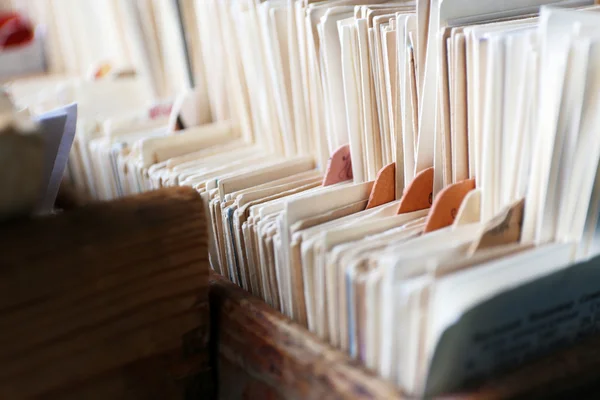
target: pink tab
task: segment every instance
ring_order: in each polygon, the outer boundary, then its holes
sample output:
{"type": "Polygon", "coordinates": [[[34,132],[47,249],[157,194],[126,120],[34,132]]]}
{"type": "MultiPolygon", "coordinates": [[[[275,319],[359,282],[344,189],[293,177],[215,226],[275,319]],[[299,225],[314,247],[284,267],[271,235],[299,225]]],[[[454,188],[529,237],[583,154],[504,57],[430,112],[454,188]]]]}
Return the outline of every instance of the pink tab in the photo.
{"type": "Polygon", "coordinates": [[[329,160],[327,169],[322,186],[327,186],[353,179],[351,158],[349,145],[344,145],[337,149],[332,155],[329,160]]]}
{"type": "Polygon", "coordinates": [[[172,111],[173,105],[173,103],[159,103],[150,108],[148,114],[149,112],[149,118],[152,119],[157,119],[163,117],[169,117],[172,111]]]}

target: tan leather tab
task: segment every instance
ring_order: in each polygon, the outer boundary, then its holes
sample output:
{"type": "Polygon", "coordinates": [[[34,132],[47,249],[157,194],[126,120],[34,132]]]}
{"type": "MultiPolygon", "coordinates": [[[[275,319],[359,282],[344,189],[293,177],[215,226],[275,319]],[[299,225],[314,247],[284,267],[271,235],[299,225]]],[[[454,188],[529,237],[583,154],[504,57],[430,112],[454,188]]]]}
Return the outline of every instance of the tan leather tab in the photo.
{"type": "Polygon", "coordinates": [[[395,177],[396,165],[395,163],[391,163],[381,169],[378,173],[371,192],[366,209],[370,209],[381,205],[389,203],[395,200],[395,177]]]}
{"type": "Polygon", "coordinates": [[[134,78],[137,76],[137,72],[135,69],[131,68],[125,68],[127,69],[122,69],[115,71],[114,76],[115,78],[119,79],[130,78],[134,78]]]}
{"type": "Polygon", "coordinates": [[[470,250],[471,255],[477,251],[493,247],[520,242],[524,211],[524,199],[522,199],[507,207],[503,211],[487,223],[483,232],[479,240],[475,242],[470,250]]]}
{"type": "Polygon", "coordinates": [[[399,206],[397,214],[417,211],[431,207],[432,202],[433,190],[434,168],[432,167],[418,173],[410,184],[406,187],[399,206]]]}
{"type": "Polygon", "coordinates": [[[437,195],[427,219],[424,231],[424,233],[430,232],[452,225],[458,213],[458,211],[466,195],[475,188],[475,179],[469,179],[450,185],[444,189],[437,195]]]}
{"type": "Polygon", "coordinates": [[[327,186],[353,179],[351,158],[349,145],[344,145],[337,149],[332,155],[329,160],[322,186],[327,186]]]}
{"type": "Polygon", "coordinates": [[[454,226],[459,226],[474,223],[480,222],[481,212],[481,189],[476,188],[468,193],[465,197],[459,209],[458,214],[454,222],[454,226]]]}

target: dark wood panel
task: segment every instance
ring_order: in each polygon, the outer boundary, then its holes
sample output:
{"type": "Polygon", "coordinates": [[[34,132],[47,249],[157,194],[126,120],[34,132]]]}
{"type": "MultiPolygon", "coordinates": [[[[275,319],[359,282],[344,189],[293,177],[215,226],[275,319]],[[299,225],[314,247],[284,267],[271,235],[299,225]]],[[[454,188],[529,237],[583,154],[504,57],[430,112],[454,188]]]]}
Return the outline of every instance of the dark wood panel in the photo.
{"type": "Polygon", "coordinates": [[[56,216],[8,223],[0,227],[0,374],[0,398],[21,398],[37,396],[56,398],[180,398],[197,395],[206,399],[211,386],[208,350],[209,328],[207,239],[202,205],[197,193],[190,189],[169,189],[113,202],[92,204],[56,216]]]}

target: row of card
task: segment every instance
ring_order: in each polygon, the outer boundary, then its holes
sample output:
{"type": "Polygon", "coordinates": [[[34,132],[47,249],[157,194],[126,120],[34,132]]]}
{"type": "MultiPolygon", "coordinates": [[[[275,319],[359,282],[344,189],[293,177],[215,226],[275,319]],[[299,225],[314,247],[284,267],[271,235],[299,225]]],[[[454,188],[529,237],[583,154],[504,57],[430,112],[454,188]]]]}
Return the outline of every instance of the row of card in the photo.
{"type": "MultiPolygon", "coordinates": [[[[198,191],[207,215],[210,264],[218,272],[259,297],[324,340],[362,361],[366,366],[411,394],[435,395],[457,390],[578,336],[566,325],[588,316],[573,313],[575,301],[567,308],[552,303],[564,295],[562,286],[546,284],[554,274],[584,270],[578,262],[598,254],[600,138],[594,132],[599,127],[600,43],[600,8],[581,0],[545,1],[508,1],[425,0],[397,2],[341,0],[319,1],[204,1],[196,2],[203,55],[213,122],[201,116],[197,91],[177,100],[170,116],[161,115],[137,78],[60,84],[69,99],[80,102],[77,141],[69,163],[73,182],[97,198],[108,199],[163,187],[190,186],[198,191]],[[551,335],[541,334],[550,326],[559,328],[551,335]],[[521,301],[534,294],[537,301],[521,301]]],[[[20,103],[35,108],[40,81],[14,82],[13,94],[20,103]]],[[[566,287],[570,296],[583,296],[585,279],[571,279],[566,287]]],[[[45,82],[44,90],[56,93],[56,82],[45,82]]]]}

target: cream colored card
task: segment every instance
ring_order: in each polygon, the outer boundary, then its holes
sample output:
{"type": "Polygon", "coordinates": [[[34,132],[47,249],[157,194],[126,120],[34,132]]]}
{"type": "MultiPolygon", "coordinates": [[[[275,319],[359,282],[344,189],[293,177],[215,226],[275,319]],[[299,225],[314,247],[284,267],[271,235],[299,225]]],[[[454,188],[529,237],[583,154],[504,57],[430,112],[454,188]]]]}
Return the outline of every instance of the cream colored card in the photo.
{"type": "Polygon", "coordinates": [[[468,141],[467,118],[467,78],[466,45],[465,36],[461,29],[454,29],[452,33],[453,47],[453,64],[452,69],[453,91],[451,101],[451,135],[452,157],[452,181],[455,183],[469,178],[469,162],[468,141]]]}
{"type": "MultiPolygon", "coordinates": [[[[284,270],[279,271],[280,282],[280,286],[286,289],[286,295],[292,292],[291,287],[292,283],[289,276],[290,266],[290,252],[289,248],[291,240],[291,236],[290,229],[297,221],[335,209],[349,204],[368,199],[373,183],[373,181],[361,184],[344,185],[329,187],[319,192],[302,197],[296,200],[290,201],[285,204],[285,216],[281,222],[281,237],[283,249],[284,270]]],[[[291,315],[293,307],[291,297],[285,299],[287,312],[291,315]]]]}
{"type": "Polygon", "coordinates": [[[344,98],[346,109],[346,124],[348,128],[349,143],[352,162],[352,169],[354,182],[359,183],[364,182],[368,176],[368,168],[366,162],[366,154],[364,154],[364,135],[363,130],[364,126],[362,108],[362,86],[360,82],[357,28],[354,24],[354,19],[350,19],[339,22],[338,26],[340,34],[342,62],[342,72],[344,88],[344,98]]]}

